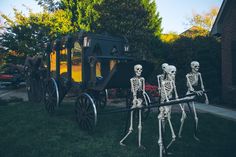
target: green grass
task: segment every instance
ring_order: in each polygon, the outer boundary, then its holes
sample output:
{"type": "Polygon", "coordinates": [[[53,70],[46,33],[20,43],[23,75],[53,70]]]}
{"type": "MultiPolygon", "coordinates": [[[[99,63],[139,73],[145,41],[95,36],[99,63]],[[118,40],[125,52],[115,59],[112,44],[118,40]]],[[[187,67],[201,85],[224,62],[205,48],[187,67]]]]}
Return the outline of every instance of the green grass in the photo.
{"type": "MultiPolygon", "coordinates": [[[[97,127],[93,133],[88,133],[80,130],[74,119],[73,104],[67,103],[62,104],[62,107],[58,110],[56,114],[52,116],[48,115],[43,106],[38,104],[22,103],[11,103],[7,105],[0,105],[0,157],[75,157],[154,157],[158,156],[158,123],[156,113],[152,113],[148,119],[143,124],[142,143],[148,148],[144,151],[137,148],[137,121],[134,126],[135,131],[128,138],[125,142],[127,146],[122,148],[119,144],[119,141],[122,137],[124,132],[125,114],[116,114],[99,116],[97,127]]],[[[174,157],[220,157],[225,156],[227,157],[236,156],[236,122],[227,120],[207,114],[199,114],[199,133],[200,143],[196,141],[192,138],[193,132],[193,124],[189,117],[183,131],[183,138],[176,141],[170,149],[174,157]]],[[[173,114],[172,119],[176,133],[179,125],[180,114],[173,114]]],[[[165,135],[170,138],[170,134],[165,135]]],[[[168,134],[170,129],[167,129],[168,134]]]]}

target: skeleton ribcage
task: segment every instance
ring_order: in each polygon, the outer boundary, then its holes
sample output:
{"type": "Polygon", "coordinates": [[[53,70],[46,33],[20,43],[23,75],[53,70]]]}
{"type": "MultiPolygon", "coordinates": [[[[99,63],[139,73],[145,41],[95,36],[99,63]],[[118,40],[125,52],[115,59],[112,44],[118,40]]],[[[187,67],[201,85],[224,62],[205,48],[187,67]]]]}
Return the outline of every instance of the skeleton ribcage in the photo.
{"type": "Polygon", "coordinates": [[[194,86],[198,86],[198,74],[188,74],[188,78],[191,85],[194,86]]]}
{"type": "Polygon", "coordinates": [[[172,82],[173,81],[164,81],[162,82],[161,93],[161,102],[164,102],[166,99],[166,95],[168,98],[172,98],[173,89],[174,89],[172,82]]]}
{"type": "Polygon", "coordinates": [[[142,79],[140,78],[132,78],[133,90],[135,92],[143,90],[142,89],[142,79]]]}

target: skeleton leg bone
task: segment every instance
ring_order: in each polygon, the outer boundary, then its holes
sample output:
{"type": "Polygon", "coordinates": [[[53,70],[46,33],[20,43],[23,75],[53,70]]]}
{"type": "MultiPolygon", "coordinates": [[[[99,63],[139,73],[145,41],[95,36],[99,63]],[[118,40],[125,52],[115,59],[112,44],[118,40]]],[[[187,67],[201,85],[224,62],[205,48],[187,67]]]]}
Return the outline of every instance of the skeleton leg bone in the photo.
{"type": "Polygon", "coordinates": [[[123,142],[129,135],[130,134],[131,134],[133,130],[133,112],[135,111],[131,111],[130,118],[130,124],[129,131],[128,132],[120,142],[121,147],[122,146],[126,146],[125,145],[123,142]]]}
{"type": "MultiPolygon", "coordinates": [[[[191,116],[193,121],[194,121],[194,139],[197,141],[201,141],[196,137],[197,135],[197,126],[196,128],[197,124],[195,116],[195,114],[194,114],[190,105],[190,103],[187,103],[190,113],[191,116]]],[[[191,104],[193,104],[192,102],[191,104]]]]}
{"type": "Polygon", "coordinates": [[[159,147],[159,151],[160,157],[162,157],[164,148],[163,146],[162,131],[162,121],[164,118],[164,112],[163,114],[164,110],[163,107],[161,107],[159,108],[160,112],[158,116],[159,130],[159,137],[158,141],[159,147]]]}
{"type": "Polygon", "coordinates": [[[196,133],[197,135],[198,125],[198,119],[196,110],[195,105],[194,101],[193,103],[192,101],[192,106],[194,115],[195,123],[195,131],[194,138],[198,141],[200,141],[197,136],[196,133]]]}
{"type": "Polygon", "coordinates": [[[139,148],[144,149],[146,148],[141,144],[141,140],[142,126],[142,122],[141,117],[142,119],[142,112],[141,114],[142,110],[140,108],[139,111],[139,118],[138,131],[138,142],[139,148]]]}
{"type": "Polygon", "coordinates": [[[183,104],[179,104],[182,111],[181,124],[178,134],[178,137],[181,138],[182,131],[184,123],[185,120],[187,116],[186,115],[185,108],[185,104],[181,105],[183,104]]]}
{"type": "Polygon", "coordinates": [[[168,114],[168,118],[167,116],[169,125],[171,131],[172,137],[172,138],[171,142],[167,145],[167,149],[171,146],[174,141],[175,141],[176,137],[173,127],[171,121],[171,107],[168,114]]]}

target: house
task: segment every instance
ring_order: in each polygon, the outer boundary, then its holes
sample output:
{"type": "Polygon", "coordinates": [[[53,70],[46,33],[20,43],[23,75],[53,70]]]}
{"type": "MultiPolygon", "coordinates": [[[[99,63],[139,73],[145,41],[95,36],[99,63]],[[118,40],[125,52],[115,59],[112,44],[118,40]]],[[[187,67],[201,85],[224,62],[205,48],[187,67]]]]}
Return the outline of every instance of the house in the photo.
{"type": "Polygon", "coordinates": [[[222,81],[222,97],[224,102],[232,103],[236,104],[236,8],[236,0],[224,0],[214,23],[211,31],[210,34],[218,37],[221,38],[221,61],[222,81]]]}
{"type": "Polygon", "coordinates": [[[206,36],[208,34],[208,30],[205,29],[201,27],[197,26],[192,26],[192,27],[181,33],[180,36],[188,37],[195,38],[197,36],[206,36]]]}

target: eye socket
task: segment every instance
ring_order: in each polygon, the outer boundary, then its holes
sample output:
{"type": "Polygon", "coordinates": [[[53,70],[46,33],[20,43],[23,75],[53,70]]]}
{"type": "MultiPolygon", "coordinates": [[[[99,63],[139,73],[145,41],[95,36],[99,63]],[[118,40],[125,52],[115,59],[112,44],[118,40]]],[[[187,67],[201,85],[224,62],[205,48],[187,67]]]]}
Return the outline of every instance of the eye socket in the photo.
{"type": "Polygon", "coordinates": [[[194,66],[195,68],[199,68],[199,66],[194,66]]]}

